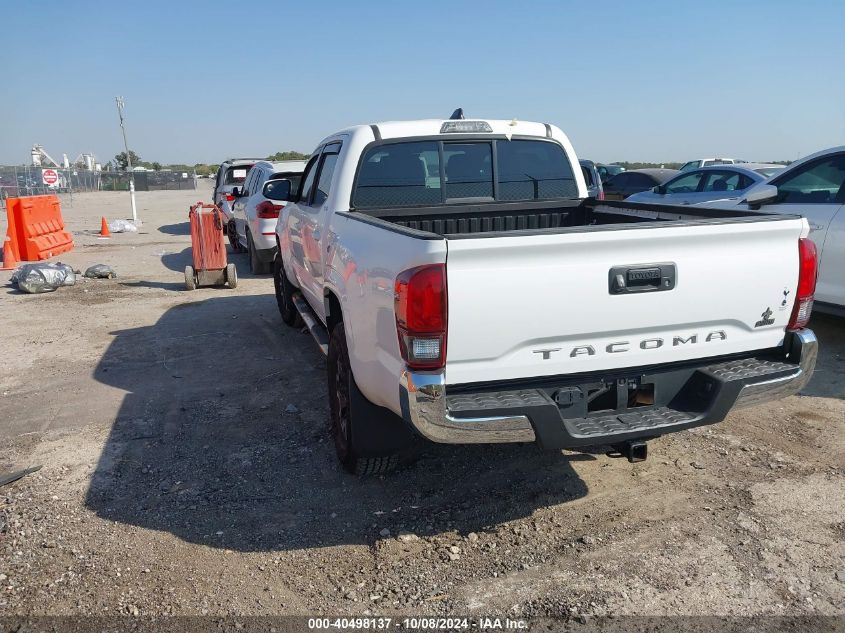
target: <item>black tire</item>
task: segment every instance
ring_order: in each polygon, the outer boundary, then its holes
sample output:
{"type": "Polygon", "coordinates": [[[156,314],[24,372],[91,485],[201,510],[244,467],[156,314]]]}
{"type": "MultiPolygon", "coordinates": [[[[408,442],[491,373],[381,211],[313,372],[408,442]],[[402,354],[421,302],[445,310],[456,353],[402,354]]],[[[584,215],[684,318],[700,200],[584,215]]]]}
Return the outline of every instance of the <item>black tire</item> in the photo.
{"type": "Polygon", "coordinates": [[[302,327],[303,321],[301,316],[293,303],[293,295],[295,289],[286,277],[282,260],[281,255],[277,253],[274,259],[273,272],[275,292],[278,308],[283,322],[291,327],[298,328],[302,327]]]}
{"type": "Polygon", "coordinates": [[[234,253],[239,253],[243,251],[243,248],[240,244],[238,240],[236,227],[234,221],[230,221],[227,226],[228,226],[227,234],[229,242],[231,246],[234,253]]]}
{"type": "Polygon", "coordinates": [[[225,277],[226,281],[231,289],[233,289],[237,287],[238,280],[237,275],[237,269],[233,263],[228,263],[225,269],[225,277]]]}
{"type": "Polygon", "coordinates": [[[385,473],[393,470],[400,464],[400,456],[398,452],[377,456],[360,456],[353,440],[353,426],[364,411],[358,411],[356,404],[362,397],[355,384],[349,360],[344,328],[342,324],[338,324],[331,332],[328,355],[328,388],[330,403],[331,434],[334,441],[338,459],[348,472],[359,475],[368,475],[385,473]]]}
{"type": "Polygon", "coordinates": [[[262,261],[259,257],[250,233],[246,232],[247,240],[247,246],[249,258],[250,270],[253,274],[266,274],[270,272],[270,267],[269,263],[262,261]]]}

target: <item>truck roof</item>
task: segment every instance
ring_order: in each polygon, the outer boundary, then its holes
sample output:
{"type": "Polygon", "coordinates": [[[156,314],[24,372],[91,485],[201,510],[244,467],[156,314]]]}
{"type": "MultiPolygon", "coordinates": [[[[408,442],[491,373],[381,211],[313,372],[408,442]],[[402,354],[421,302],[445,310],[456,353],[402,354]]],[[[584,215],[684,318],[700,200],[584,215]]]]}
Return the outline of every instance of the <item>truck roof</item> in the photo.
{"type": "MultiPolygon", "coordinates": [[[[484,119],[479,118],[458,120],[444,119],[433,119],[402,121],[388,121],[365,125],[352,126],[333,135],[348,134],[353,136],[364,131],[368,134],[375,134],[376,130],[382,139],[386,139],[440,135],[442,127],[445,123],[466,124],[477,121],[489,124],[492,131],[487,133],[498,135],[513,135],[547,137],[552,137],[552,126],[542,123],[528,121],[484,119]]],[[[485,134],[476,132],[469,132],[473,134],[485,134]]]]}

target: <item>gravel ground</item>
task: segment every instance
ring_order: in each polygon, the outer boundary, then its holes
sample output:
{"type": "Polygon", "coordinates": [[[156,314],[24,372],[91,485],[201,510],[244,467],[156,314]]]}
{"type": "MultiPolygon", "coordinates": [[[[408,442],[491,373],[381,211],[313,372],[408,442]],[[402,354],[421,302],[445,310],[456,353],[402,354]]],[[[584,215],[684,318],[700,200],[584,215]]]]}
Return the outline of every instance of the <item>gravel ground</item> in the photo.
{"type": "Polygon", "coordinates": [[[233,255],[241,280],[239,287],[184,291],[182,270],[191,257],[186,208],[198,198],[209,199],[208,182],[201,191],[139,193],[142,232],[97,239],[100,216],[123,217],[128,207],[125,193],[78,194],[63,210],[78,247],[60,259],[79,267],[104,262],[116,268],[119,279],[83,282],[48,295],[24,296],[7,287],[0,290],[0,315],[4,340],[0,379],[0,472],[41,464],[43,469],[0,489],[0,615],[114,615],[437,614],[582,617],[609,615],[845,615],[845,320],[817,316],[812,324],[822,344],[818,373],[802,395],[734,413],[722,424],[667,436],[651,443],[649,460],[635,465],[597,453],[543,452],[532,446],[431,447],[410,469],[380,478],[356,479],[337,467],[328,431],[324,360],[308,335],[284,327],[276,311],[271,278],[250,276],[245,255],[233,255]]]}

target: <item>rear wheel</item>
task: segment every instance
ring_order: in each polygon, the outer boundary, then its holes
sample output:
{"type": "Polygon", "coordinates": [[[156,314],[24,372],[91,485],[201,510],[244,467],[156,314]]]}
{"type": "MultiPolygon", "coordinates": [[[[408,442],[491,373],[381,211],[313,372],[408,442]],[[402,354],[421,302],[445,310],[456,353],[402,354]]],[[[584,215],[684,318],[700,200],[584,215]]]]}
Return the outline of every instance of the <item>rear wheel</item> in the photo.
{"type": "Polygon", "coordinates": [[[237,234],[236,226],[234,220],[233,220],[228,223],[227,228],[228,226],[227,233],[230,244],[232,247],[233,252],[238,253],[243,251],[243,249],[239,242],[237,234]]]}
{"type": "Polygon", "coordinates": [[[193,267],[189,265],[185,267],[184,275],[185,277],[185,283],[186,289],[190,291],[195,290],[197,286],[196,281],[195,273],[193,267]]]}
{"type": "Polygon", "coordinates": [[[335,445],[337,457],[347,471],[360,475],[378,474],[388,472],[396,468],[400,462],[400,456],[398,452],[389,453],[379,456],[362,457],[357,450],[353,438],[353,425],[361,422],[360,418],[366,411],[358,410],[357,405],[363,397],[358,390],[351,370],[343,325],[339,324],[331,331],[328,356],[328,389],[330,401],[331,425],[331,432],[335,445]]]}
{"type": "Polygon", "coordinates": [[[275,292],[278,308],[281,316],[284,323],[292,327],[299,328],[304,324],[301,316],[293,303],[293,294],[295,290],[291,283],[287,279],[281,255],[277,253],[274,259],[273,272],[275,292]]]}
{"type": "Polygon", "coordinates": [[[254,274],[265,274],[270,272],[268,263],[261,260],[256,249],[250,233],[247,233],[247,247],[249,255],[250,270],[254,274]]]}
{"type": "Polygon", "coordinates": [[[229,287],[233,289],[237,287],[238,280],[236,267],[233,263],[229,263],[226,267],[225,272],[226,282],[228,283],[229,287]]]}

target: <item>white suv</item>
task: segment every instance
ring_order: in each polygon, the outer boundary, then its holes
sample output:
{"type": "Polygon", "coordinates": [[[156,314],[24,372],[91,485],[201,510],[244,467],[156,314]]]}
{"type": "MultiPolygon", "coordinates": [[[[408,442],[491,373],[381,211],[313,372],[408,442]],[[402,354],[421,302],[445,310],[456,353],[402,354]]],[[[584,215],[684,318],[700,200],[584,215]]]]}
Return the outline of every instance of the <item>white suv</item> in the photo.
{"type": "Polygon", "coordinates": [[[234,200],[232,190],[243,185],[249,171],[255,163],[261,160],[256,158],[238,158],[234,159],[228,159],[221,164],[215,178],[214,190],[212,198],[214,203],[218,206],[226,218],[226,224],[232,217],[232,211],[231,206],[234,200]]]}
{"type": "Polygon", "coordinates": [[[232,207],[232,215],[228,224],[228,234],[230,242],[236,252],[249,251],[250,271],[255,274],[269,273],[277,248],[275,237],[275,226],[280,212],[287,202],[289,195],[297,191],[302,173],[306,165],[305,161],[287,161],[281,162],[257,161],[248,174],[242,188],[237,188],[232,192],[235,197],[232,207]],[[267,183],[279,180],[290,180],[290,187],[281,183],[267,183]]]}

